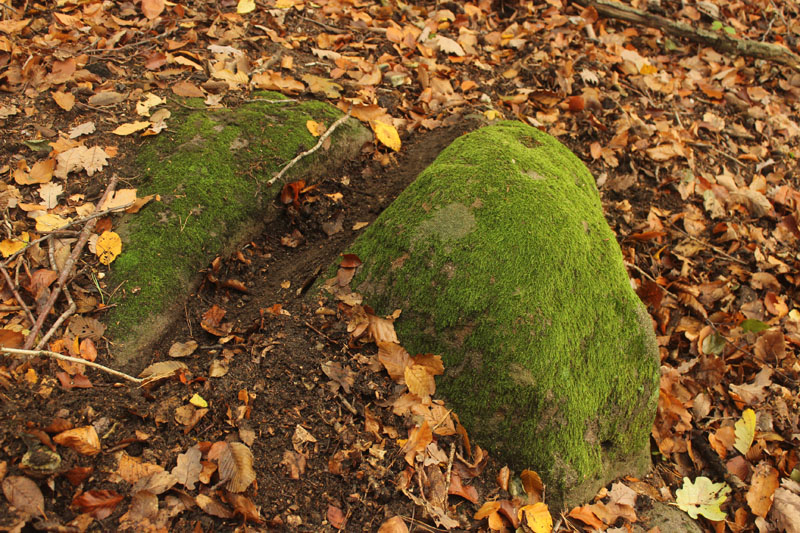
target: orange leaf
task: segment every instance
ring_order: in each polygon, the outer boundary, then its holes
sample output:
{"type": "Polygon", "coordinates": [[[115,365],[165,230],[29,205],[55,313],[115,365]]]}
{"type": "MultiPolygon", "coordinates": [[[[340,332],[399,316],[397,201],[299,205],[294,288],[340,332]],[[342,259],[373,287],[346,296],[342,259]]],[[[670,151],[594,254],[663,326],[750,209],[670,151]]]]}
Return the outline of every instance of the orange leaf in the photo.
{"type": "Polygon", "coordinates": [[[91,514],[94,517],[99,520],[106,518],[112,514],[116,506],[123,500],[123,496],[112,490],[91,490],[75,496],[72,502],[72,506],[76,507],[85,513],[91,514]]]}
{"type": "Polygon", "coordinates": [[[774,493],[779,485],[779,474],[777,470],[766,462],[761,462],[757,467],[751,479],[751,485],[747,493],[746,498],[748,504],[754,515],[765,518],[772,505],[774,493]]]}
{"type": "Polygon", "coordinates": [[[93,426],[84,426],[59,433],[52,439],[56,443],[68,447],[83,455],[92,456],[98,454],[101,450],[101,446],[99,438],[95,429],[93,426]]]}
{"type": "Polygon", "coordinates": [[[424,366],[413,364],[405,368],[404,375],[405,380],[410,392],[418,396],[423,399],[432,395],[435,391],[435,382],[433,377],[424,366]]]}
{"type": "Polygon", "coordinates": [[[573,508],[569,513],[569,517],[577,519],[591,527],[600,530],[605,529],[605,525],[594,513],[589,505],[584,505],[582,506],[573,508]]]}
{"type": "Polygon", "coordinates": [[[403,447],[401,451],[405,453],[405,459],[408,464],[413,466],[416,454],[424,450],[432,440],[433,436],[432,431],[426,420],[421,424],[410,431],[409,438],[403,447]]]}

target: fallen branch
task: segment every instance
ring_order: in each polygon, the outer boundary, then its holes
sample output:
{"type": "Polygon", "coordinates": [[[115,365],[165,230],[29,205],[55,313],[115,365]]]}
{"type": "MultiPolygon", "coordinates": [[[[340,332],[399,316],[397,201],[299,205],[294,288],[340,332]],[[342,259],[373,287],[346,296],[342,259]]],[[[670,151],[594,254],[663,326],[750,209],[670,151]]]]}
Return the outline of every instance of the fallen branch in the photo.
{"type": "Polygon", "coordinates": [[[7,271],[4,265],[0,265],[0,269],[7,283],[9,288],[12,292],[15,298],[27,315],[32,325],[35,321],[32,313],[19,293],[15,285],[7,271]]]}
{"type": "Polygon", "coordinates": [[[317,151],[328,137],[332,134],[335,129],[350,117],[352,109],[351,105],[351,109],[343,116],[333,123],[323,135],[321,135],[316,145],[312,148],[298,155],[294,158],[277,174],[271,179],[267,181],[267,185],[271,185],[280,178],[301,159],[317,151]]]}
{"type": "Polygon", "coordinates": [[[572,0],[577,4],[584,7],[594,7],[599,15],[632,23],[660,29],[668,34],[714,48],[719,52],[756,58],[784,65],[800,72],[800,57],[787,48],[776,44],[734,38],[723,32],[718,32],[695,28],[688,24],[674,21],[665,17],[632,8],[621,3],[607,0],[572,0]]]}
{"type": "Polygon", "coordinates": [[[5,353],[17,355],[22,355],[30,357],[43,356],[67,361],[78,364],[86,365],[98,369],[115,376],[137,383],[142,383],[144,379],[134,377],[119,371],[109,368],[94,362],[81,359],[46,350],[34,350],[0,347],[0,353],[5,353]]]}
{"type": "MultiPolygon", "coordinates": [[[[37,335],[41,329],[47,316],[54,305],[57,298],[64,287],[67,279],[70,275],[73,267],[89,239],[91,233],[96,223],[96,218],[92,218],[86,223],[76,244],[72,252],[67,260],[51,293],[46,303],[41,309],[32,329],[25,342],[24,348],[28,350],[33,346],[37,335]]],[[[98,204],[100,206],[110,197],[115,188],[119,178],[115,174],[110,181],[107,188],[98,204]]]]}

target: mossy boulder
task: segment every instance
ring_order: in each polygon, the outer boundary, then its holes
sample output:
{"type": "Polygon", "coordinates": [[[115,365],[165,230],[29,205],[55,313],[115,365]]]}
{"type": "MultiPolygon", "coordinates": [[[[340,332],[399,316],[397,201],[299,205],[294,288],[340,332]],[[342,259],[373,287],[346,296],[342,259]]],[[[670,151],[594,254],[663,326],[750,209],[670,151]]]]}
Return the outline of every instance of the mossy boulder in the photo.
{"type": "MultiPolygon", "coordinates": [[[[284,183],[301,178],[310,183],[340,167],[345,160],[356,156],[372,134],[355,119],[348,119],[331,136],[331,145],[306,157],[280,180],[271,185],[267,182],[299,153],[315,146],[318,140],[309,133],[306,122],[312,119],[329,126],[343,114],[337,109],[323,102],[269,101],[287,99],[279,94],[269,92],[256,95],[266,101],[249,103],[230,109],[188,111],[184,108],[176,109],[169,129],[144,146],[132,170],[139,195],[158,194],[162,201],[149,203],[142,211],[125,219],[118,230],[123,239],[123,252],[112,264],[108,287],[116,288],[107,322],[117,366],[139,370],[151,356],[143,349],[161,336],[177,317],[184,317],[183,306],[199,278],[198,274],[218,254],[230,253],[256,235],[278,212],[276,198],[284,183]]],[[[202,108],[202,102],[189,100],[187,105],[202,108]]]]}
{"type": "Polygon", "coordinates": [[[580,160],[554,138],[520,122],[501,122],[461,137],[444,150],[355,242],[350,250],[364,261],[353,285],[379,314],[403,309],[396,326],[401,343],[412,353],[441,353],[447,369],[436,386],[466,426],[473,440],[516,468],[536,469],[548,485],[548,501],[556,504],[588,501],[602,485],[621,475],[642,475],[649,467],[648,443],[659,391],[658,353],[651,320],[631,287],[615,237],[604,218],[595,180],[580,160]]]}

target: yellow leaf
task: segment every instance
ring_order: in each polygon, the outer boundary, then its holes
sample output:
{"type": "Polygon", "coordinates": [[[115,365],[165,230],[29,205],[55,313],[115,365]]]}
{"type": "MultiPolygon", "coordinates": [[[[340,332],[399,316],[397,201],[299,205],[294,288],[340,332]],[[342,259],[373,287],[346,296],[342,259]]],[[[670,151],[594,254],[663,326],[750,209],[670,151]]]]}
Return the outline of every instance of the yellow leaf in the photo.
{"type": "Polygon", "coordinates": [[[239,0],[237,7],[237,13],[242,14],[246,14],[251,12],[255,10],[256,5],[254,0],[239,0]]]}
{"type": "Polygon", "coordinates": [[[538,503],[521,507],[518,511],[518,517],[521,521],[524,517],[526,525],[535,533],[550,533],[552,530],[552,518],[549,512],[547,505],[539,501],[538,503]]]}
{"type": "Polygon", "coordinates": [[[21,250],[26,246],[30,239],[26,231],[24,232],[21,239],[17,238],[11,239],[4,239],[0,244],[0,253],[6,258],[21,250]]]}
{"type": "Polygon", "coordinates": [[[115,232],[109,231],[104,231],[99,237],[95,246],[96,247],[95,252],[102,264],[107,265],[114,261],[121,252],[122,246],[121,238],[115,232]]]}
{"type": "Polygon", "coordinates": [[[194,394],[189,401],[191,404],[196,406],[197,407],[203,408],[208,407],[208,404],[206,400],[202,398],[203,397],[198,394],[194,394]]]}
{"type": "Polygon", "coordinates": [[[736,422],[734,427],[735,431],[735,440],[734,445],[735,449],[743,455],[747,453],[754,439],[756,423],[756,417],[755,412],[751,409],[746,409],[742,414],[742,418],[736,422]]]}
{"type": "Polygon", "coordinates": [[[314,137],[318,137],[324,133],[326,129],[324,124],[311,120],[307,120],[306,125],[308,130],[314,137]]]}
{"type": "Polygon", "coordinates": [[[425,398],[431,395],[435,392],[435,382],[433,376],[429,373],[427,368],[421,365],[413,364],[406,367],[404,371],[404,378],[408,387],[410,392],[421,398],[425,398]]]}
{"type": "Polygon", "coordinates": [[[381,143],[395,151],[399,151],[401,147],[401,141],[397,131],[392,125],[376,120],[371,125],[375,133],[377,138],[381,143]]]}
{"type": "Polygon", "coordinates": [[[503,117],[502,116],[497,110],[491,109],[490,110],[486,110],[483,114],[485,115],[487,119],[491,121],[496,120],[503,117]]]}
{"type": "Polygon", "coordinates": [[[111,132],[117,135],[126,136],[141,130],[148,128],[152,124],[148,121],[137,121],[130,123],[123,124],[111,132]]]}
{"type": "Polygon", "coordinates": [[[51,214],[44,214],[36,218],[36,230],[40,232],[50,232],[67,226],[72,220],[71,218],[63,218],[57,215],[51,214]]]}

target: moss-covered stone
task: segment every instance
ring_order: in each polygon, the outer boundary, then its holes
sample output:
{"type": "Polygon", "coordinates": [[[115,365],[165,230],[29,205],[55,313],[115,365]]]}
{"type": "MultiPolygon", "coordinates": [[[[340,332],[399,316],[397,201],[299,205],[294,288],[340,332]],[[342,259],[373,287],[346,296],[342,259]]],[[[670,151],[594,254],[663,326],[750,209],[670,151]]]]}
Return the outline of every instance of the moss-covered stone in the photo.
{"type": "Polygon", "coordinates": [[[455,410],[475,440],[515,467],[536,469],[547,483],[550,503],[589,501],[598,488],[620,474],[641,475],[649,466],[648,441],[658,394],[658,358],[651,320],[630,286],[618,244],[605,219],[593,177],[581,161],[555,139],[520,122],[504,122],[478,130],[453,142],[356,241],[350,250],[365,262],[353,285],[380,314],[399,308],[404,311],[396,326],[402,343],[409,351],[442,353],[446,368],[437,389],[455,410]]]}
{"type": "MultiPolygon", "coordinates": [[[[142,366],[137,359],[142,347],[157,339],[171,323],[177,307],[181,308],[201,270],[217,255],[233,250],[258,232],[275,215],[274,199],[284,183],[303,177],[308,183],[340,166],[343,161],[358,154],[364,142],[371,138],[371,133],[352,118],[334,131],[330,150],[321,149],[305,158],[279,181],[270,186],[266,182],[297,154],[314,146],[318,141],[307,131],[306,122],[311,119],[331,125],[342,113],[326,103],[311,102],[267,103],[253,102],[234,109],[188,112],[181,109],[171,122],[171,131],[163,133],[145,146],[137,160],[137,172],[141,177],[138,195],[159,194],[162,202],[152,202],[138,214],[127,217],[118,230],[124,241],[123,252],[111,266],[110,287],[121,286],[114,294],[108,324],[118,365],[126,367],[142,366]]],[[[259,97],[270,100],[285,99],[277,93],[261,93],[259,97]]]]}

